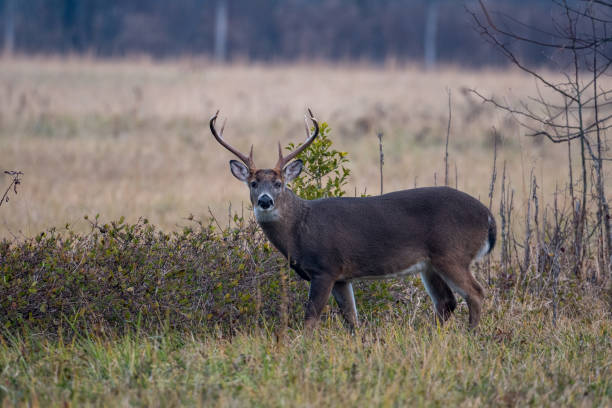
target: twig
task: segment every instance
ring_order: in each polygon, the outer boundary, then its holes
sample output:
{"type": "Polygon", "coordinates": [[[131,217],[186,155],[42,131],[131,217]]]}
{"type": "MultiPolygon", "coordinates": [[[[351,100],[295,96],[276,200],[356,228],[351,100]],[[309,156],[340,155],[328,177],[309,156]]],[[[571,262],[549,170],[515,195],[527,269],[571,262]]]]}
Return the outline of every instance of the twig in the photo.
{"type": "Polygon", "coordinates": [[[530,248],[530,244],[532,231],[530,221],[531,223],[531,201],[530,197],[535,189],[536,188],[534,170],[532,167],[530,174],[530,189],[527,201],[527,211],[525,221],[525,229],[524,252],[524,257],[523,264],[521,268],[521,272],[523,276],[522,279],[526,279],[526,275],[528,270],[531,259],[530,248]]]}
{"type": "Polygon", "coordinates": [[[448,120],[446,137],[445,154],[444,162],[445,164],[445,177],[444,181],[446,186],[448,186],[448,149],[450,133],[451,125],[452,112],[451,105],[451,90],[447,88],[448,98],[448,120]]]}
{"type": "Polygon", "coordinates": [[[17,186],[21,184],[21,177],[24,173],[20,171],[4,171],[4,173],[12,177],[11,182],[8,187],[5,191],[0,200],[0,207],[4,203],[9,202],[9,191],[13,190],[14,194],[18,194],[17,186]]]}
{"type": "Polygon", "coordinates": [[[507,192],[506,191],[506,164],[504,161],[501,186],[501,191],[500,206],[499,211],[501,222],[501,252],[502,274],[503,277],[506,277],[507,273],[508,253],[507,254],[508,247],[507,243],[508,235],[506,219],[507,192]]]}
{"type": "Polygon", "coordinates": [[[378,132],[377,136],[379,140],[379,151],[380,171],[380,193],[382,196],[383,192],[383,173],[384,157],[382,140],[383,138],[383,132],[378,132]]]}
{"type": "MultiPolygon", "coordinates": [[[[493,167],[492,171],[490,187],[489,192],[489,205],[488,207],[491,212],[493,201],[494,190],[496,179],[496,168],[497,146],[497,133],[494,127],[494,148],[493,167]]],[[[487,271],[487,277],[488,285],[491,286],[491,262],[490,257],[487,257],[486,265],[487,271]]]]}
{"type": "Polygon", "coordinates": [[[496,175],[496,168],[497,148],[497,144],[498,134],[496,129],[494,126],[493,130],[494,138],[494,148],[493,167],[492,171],[490,187],[489,192],[489,210],[491,210],[492,206],[494,191],[497,173],[496,175]]]}
{"type": "Polygon", "coordinates": [[[455,161],[455,189],[458,189],[458,171],[457,164],[455,161]]]}

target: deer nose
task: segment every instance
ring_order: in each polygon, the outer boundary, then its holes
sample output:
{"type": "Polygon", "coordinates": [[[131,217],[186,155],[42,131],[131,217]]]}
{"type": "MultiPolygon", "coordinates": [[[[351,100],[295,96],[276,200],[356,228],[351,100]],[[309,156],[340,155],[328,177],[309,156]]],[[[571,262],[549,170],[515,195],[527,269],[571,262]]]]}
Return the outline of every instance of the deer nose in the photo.
{"type": "Polygon", "coordinates": [[[267,209],[274,205],[273,199],[268,195],[266,194],[262,194],[259,198],[257,203],[259,207],[263,209],[267,209]]]}

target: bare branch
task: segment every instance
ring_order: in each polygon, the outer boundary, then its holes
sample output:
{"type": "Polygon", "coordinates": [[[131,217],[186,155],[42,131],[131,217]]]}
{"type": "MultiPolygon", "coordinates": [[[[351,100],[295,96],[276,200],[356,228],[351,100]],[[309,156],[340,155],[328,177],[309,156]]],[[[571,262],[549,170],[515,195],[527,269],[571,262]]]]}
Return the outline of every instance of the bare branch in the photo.
{"type": "Polygon", "coordinates": [[[18,193],[17,186],[21,184],[21,177],[24,173],[20,171],[4,171],[4,173],[12,177],[11,182],[0,199],[0,206],[5,203],[9,201],[9,194],[12,189],[15,195],[18,193]]]}
{"type": "Polygon", "coordinates": [[[470,12],[474,20],[481,30],[481,34],[490,39],[495,46],[516,66],[523,71],[529,74],[550,88],[568,98],[575,101],[575,97],[561,89],[556,85],[544,78],[543,76],[521,63],[514,53],[494,35],[482,23],[478,18],[474,12],[470,12]]]}
{"type": "MultiPolygon", "coordinates": [[[[600,44],[610,42],[612,39],[603,39],[592,42],[580,41],[581,46],[577,46],[574,42],[570,45],[565,43],[553,43],[545,42],[522,36],[519,35],[513,32],[507,31],[500,28],[495,24],[484,4],[482,0],[479,1],[481,8],[489,26],[498,33],[513,39],[527,43],[547,48],[564,49],[575,48],[573,49],[582,50],[589,49],[600,44]]],[[[552,34],[533,27],[529,27],[522,23],[517,21],[511,17],[506,17],[509,19],[523,26],[550,36],[554,36],[552,34]]],[[[556,36],[560,38],[562,37],[556,36]]]]}

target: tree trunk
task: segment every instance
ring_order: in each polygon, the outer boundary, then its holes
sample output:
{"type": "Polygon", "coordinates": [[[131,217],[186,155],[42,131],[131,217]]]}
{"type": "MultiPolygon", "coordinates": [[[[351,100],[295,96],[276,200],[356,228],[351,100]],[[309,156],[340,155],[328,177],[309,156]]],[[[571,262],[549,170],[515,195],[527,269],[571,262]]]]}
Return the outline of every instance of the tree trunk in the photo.
{"type": "Polygon", "coordinates": [[[4,46],[3,50],[5,55],[9,56],[13,54],[15,41],[15,0],[5,0],[5,16],[4,39],[4,46]]]}
{"type": "Polygon", "coordinates": [[[228,20],[228,0],[217,0],[215,23],[214,52],[214,57],[217,62],[224,62],[227,58],[227,42],[228,20]]]}
{"type": "Polygon", "coordinates": [[[431,1],[427,9],[427,12],[425,28],[424,45],[424,53],[425,65],[427,69],[434,69],[436,65],[437,53],[436,43],[438,20],[438,7],[439,5],[437,1],[431,1]]]}

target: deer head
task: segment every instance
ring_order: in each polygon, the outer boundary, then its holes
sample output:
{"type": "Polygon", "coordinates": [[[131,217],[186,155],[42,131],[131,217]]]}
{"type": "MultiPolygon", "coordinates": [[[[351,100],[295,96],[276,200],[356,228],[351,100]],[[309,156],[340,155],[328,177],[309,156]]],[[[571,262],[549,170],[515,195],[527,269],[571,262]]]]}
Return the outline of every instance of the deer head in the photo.
{"type": "Polygon", "coordinates": [[[224,147],[241,160],[230,160],[230,169],[233,175],[242,182],[246,183],[250,191],[250,199],[258,222],[271,222],[279,219],[278,205],[282,200],[287,188],[287,184],[298,176],[302,170],[303,162],[299,159],[291,161],[311,144],[319,134],[319,125],[312,112],[308,109],[309,116],[305,118],[305,122],[307,138],[305,142],[287,156],[283,156],[280,141],[278,145],[279,158],[274,168],[262,169],[257,169],[253,160],[253,145],[248,156],[244,155],[223,140],[224,123],[219,133],[215,126],[219,111],[210,119],[210,129],[215,139],[224,147]],[[310,133],[308,125],[309,118],[314,126],[314,131],[310,133]]]}

